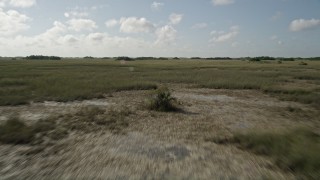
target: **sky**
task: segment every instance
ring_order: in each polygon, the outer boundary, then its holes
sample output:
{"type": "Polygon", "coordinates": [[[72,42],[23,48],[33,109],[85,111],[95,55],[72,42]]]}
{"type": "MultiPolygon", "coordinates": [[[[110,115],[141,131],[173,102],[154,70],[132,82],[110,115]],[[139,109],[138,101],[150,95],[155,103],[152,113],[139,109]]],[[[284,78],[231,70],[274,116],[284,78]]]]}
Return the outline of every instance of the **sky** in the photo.
{"type": "Polygon", "coordinates": [[[159,0],[155,1],[151,0],[0,0],[0,56],[52,55],[66,57],[81,57],[85,56],[104,57],[126,56],[135,57],[145,56],[164,57],[232,57],[263,56],[286,57],[311,57],[320,56],[320,0],[159,0]]]}

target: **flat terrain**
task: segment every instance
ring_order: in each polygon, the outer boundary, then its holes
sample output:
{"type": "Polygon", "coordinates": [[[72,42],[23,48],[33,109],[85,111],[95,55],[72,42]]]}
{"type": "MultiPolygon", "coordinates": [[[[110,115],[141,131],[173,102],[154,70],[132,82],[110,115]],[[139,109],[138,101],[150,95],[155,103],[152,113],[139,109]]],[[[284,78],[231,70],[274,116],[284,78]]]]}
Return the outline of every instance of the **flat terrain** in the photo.
{"type": "Polygon", "coordinates": [[[308,65],[299,65],[299,61],[278,63],[277,62],[217,61],[144,61],[125,62],[103,61],[79,61],[46,62],[32,61],[0,62],[0,104],[0,125],[13,117],[20,119],[30,126],[40,121],[54,122],[55,127],[44,133],[38,133],[32,142],[18,145],[0,143],[0,179],[297,179],[296,173],[277,167],[270,157],[258,155],[230,143],[217,143],[218,140],[232,138],[235,133],[255,131],[268,132],[286,132],[298,127],[304,127],[320,134],[319,108],[320,76],[320,61],[307,61],[308,65]],[[161,112],[149,110],[146,106],[150,93],[156,86],[168,86],[181,110],[177,112],[161,112]]]}

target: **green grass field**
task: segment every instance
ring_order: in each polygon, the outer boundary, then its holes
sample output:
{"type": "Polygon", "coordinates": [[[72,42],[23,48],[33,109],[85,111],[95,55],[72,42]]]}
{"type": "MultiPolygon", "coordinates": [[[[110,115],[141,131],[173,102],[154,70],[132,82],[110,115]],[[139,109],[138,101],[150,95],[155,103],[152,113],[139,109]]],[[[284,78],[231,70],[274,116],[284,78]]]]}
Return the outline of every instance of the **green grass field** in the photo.
{"type": "Polygon", "coordinates": [[[174,83],[181,83],[193,85],[195,87],[227,89],[257,89],[273,95],[285,100],[290,100],[310,104],[319,107],[320,103],[320,61],[305,61],[308,65],[301,65],[301,61],[292,61],[284,62],[280,64],[276,61],[263,61],[259,62],[239,61],[232,60],[224,61],[188,60],[147,60],[124,62],[109,60],[78,60],[44,61],[18,60],[14,61],[4,60],[0,60],[0,105],[15,105],[26,104],[32,102],[40,102],[48,100],[59,101],[69,101],[96,98],[100,98],[109,93],[124,90],[136,90],[155,89],[159,84],[174,83]]]}

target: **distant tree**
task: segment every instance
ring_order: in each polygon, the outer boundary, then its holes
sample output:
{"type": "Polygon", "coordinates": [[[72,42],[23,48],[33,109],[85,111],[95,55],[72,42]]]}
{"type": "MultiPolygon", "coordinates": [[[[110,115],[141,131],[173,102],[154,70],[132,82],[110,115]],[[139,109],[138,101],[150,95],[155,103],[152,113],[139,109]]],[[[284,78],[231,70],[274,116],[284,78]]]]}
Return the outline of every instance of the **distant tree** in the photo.
{"type": "Polygon", "coordinates": [[[250,58],[249,61],[258,62],[262,60],[258,57],[253,57],[255,58],[250,58]]]}
{"type": "Polygon", "coordinates": [[[255,57],[252,59],[258,60],[256,59],[263,60],[276,60],[276,58],[267,56],[260,56],[259,57],[255,57]]]}
{"type": "Polygon", "coordinates": [[[295,58],[290,57],[292,58],[287,58],[281,57],[279,58],[278,59],[278,60],[285,61],[295,61],[295,58]]]}
{"type": "Polygon", "coordinates": [[[160,57],[157,59],[162,60],[169,60],[169,58],[164,57],[160,57]]]}
{"type": "Polygon", "coordinates": [[[157,58],[151,57],[136,57],[135,60],[153,60],[157,58]]]}
{"type": "Polygon", "coordinates": [[[134,61],[134,59],[126,56],[119,56],[121,57],[116,57],[115,60],[120,61],[134,61]]]}
{"type": "Polygon", "coordinates": [[[61,60],[61,57],[55,56],[50,56],[36,55],[30,55],[32,56],[27,56],[26,59],[29,60],[61,60]]]}
{"type": "Polygon", "coordinates": [[[83,57],[83,59],[96,59],[94,57],[90,56],[87,56],[83,57]]]}
{"type": "Polygon", "coordinates": [[[207,58],[204,59],[208,60],[230,60],[233,58],[227,57],[211,57],[207,58]]]}

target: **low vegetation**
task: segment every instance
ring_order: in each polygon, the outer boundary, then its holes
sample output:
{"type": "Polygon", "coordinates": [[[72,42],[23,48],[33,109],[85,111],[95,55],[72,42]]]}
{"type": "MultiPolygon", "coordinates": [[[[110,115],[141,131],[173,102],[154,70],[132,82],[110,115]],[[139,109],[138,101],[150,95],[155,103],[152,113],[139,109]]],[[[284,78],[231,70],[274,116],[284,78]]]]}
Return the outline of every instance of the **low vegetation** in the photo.
{"type": "Polygon", "coordinates": [[[238,144],[241,148],[249,150],[257,154],[262,155],[271,156],[274,160],[276,165],[285,170],[293,171],[303,178],[318,179],[320,178],[319,168],[320,170],[320,136],[308,129],[300,128],[286,133],[268,133],[254,132],[243,134],[236,134],[231,142],[238,144]]]}
{"type": "Polygon", "coordinates": [[[89,107],[84,107],[75,113],[68,114],[58,117],[52,117],[45,120],[40,120],[34,123],[28,125],[22,120],[17,117],[13,117],[8,120],[4,123],[0,125],[0,143],[9,144],[41,144],[44,139],[58,140],[63,138],[67,136],[71,131],[79,131],[87,133],[99,130],[105,131],[106,130],[110,131],[114,133],[124,133],[124,129],[129,125],[127,117],[133,113],[127,109],[113,109],[107,110],[94,106],[87,106],[89,107]]]}
{"type": "Polygon", "coordinates": [[[55,123],[48,121],[41,121],[41,120],[34,124],[30,125],[26,125],[26,123],[18,118],[16,117],[12,117],[4,123],[5,124],[0,125],[0,142],[7,144],[28,144],[32,142],[39,141],[40,135],[37,139],[35,134],[42,133],[46,133],[50,131],[55,129],[55,123]]]}
{"type": "Polygon", "coordinates": [[[320,61],[308,61],[308,66],[302,66],[298,64],[302,61],[284,61],[280,64],[276,61],[271,61],[254,63],[246,61],[220,60],[211,61],[203,60],[168,60],[164,61],[160,60],[139,60],[122,62],[97,59],[85,60],[81,59],[77,60],[73,59],[57,61],[20,61],[22,60],[11,61],[2,60],[0,67],[0,105],[17,105],[26,104],[31,102],[54,101],[62,101],[60,102],[98,98],[102,98],[107,94],[117,91],[130,90],[142,90],[155,89],[157,84],[170,83],[179,83],[190,84],[196,87],[226,89],[256,89],[283,99],[305,103],[312,104],[316,107],[320,107],[320,61]]]}
{"type": "Polygon", "coordinates": [[[167,112],[173,111],[177,111],[178,109],[178,108],[175,102],[176,102],[176,98],[172,97],[170,90],[166,87],[161,87],[153,92],[149,100],[148,104],[148,108],[151,110],[167,112]]]}
{"type": "Polygon", "coordinates": [[[75,113],[73,114],[69,114],[65,116],[60,120],[61,126],[67,129],[72,130],[86,132],[90,132],[100,130],[108,130],[114,133],[123,133],[125,128],[129,125],[127,117],[133,113],[127,109],[114,109],[106,110],[102,108],[94,106],[87,106],[89,107],[84,107],[75,113]]]}
{"type": "Polygon", "coordinates": [[[8,144],[25,144],[30,143],[33,139],[35,134],[31,127],[27,126],[25,123],[16,118],[11,118],[10,120],[6,121],[6,123],[2,125],[0,125],[0,142],[8,144]]]}

